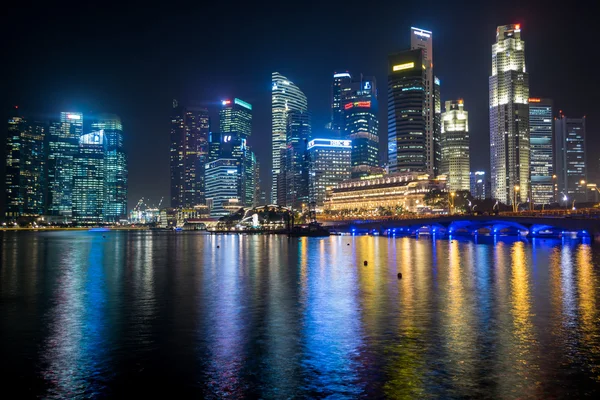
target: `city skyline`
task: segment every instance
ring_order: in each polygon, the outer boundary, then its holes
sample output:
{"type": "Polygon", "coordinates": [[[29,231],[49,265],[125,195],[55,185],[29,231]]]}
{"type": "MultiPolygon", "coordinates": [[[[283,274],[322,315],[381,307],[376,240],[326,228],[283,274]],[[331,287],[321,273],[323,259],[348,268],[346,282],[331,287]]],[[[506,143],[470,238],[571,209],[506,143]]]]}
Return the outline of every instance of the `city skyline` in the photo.
{"type": "MultiPolygon", "coordinates": [[[[411,12],[392,26],[383,28],[391,35],[384,34],[385,40],[374,49],[367,49],[363,55],[349,50],[353,47],[342,42],[318,67],[307,67],[306,63],[294,63],[282,56],[280,51],[262,59],[251,58],[244,66],[250,73],[244,73],[243,81],[231,73],[229,67],[210,75],[211,81],[207,89],[191,95],[190,91],[197,83],[186,87],[176,85],[157,92],[169,92],[168,96],[152,95],[152,104],[160,104],[162,109],[154,108],[153,114],[135,111],[136,107],[117,99],[114,103],[104,100],[100,89],[89,83],[91,90],[78,89],[52,90],[54,82],[45,82],[46,92],[57,93],[52,99],[58,100],[52,106],[27,94],[35,88],[38,78],[19,90],[16,86],[8,91],[7,105],[20,104],[24,110],[39,110],[43,113],[70,110],[85,112],[89,109],[111,112],[121,115],[129,137],[125,137],[125,146],[131,155],[129,210],[141,196],[156,202],[163,196],[169,197],[168,158],[166,163],[163,142],[168,139],[168,118],[157,123],[158,115],[168,113],[172,98],[181,98],[181,104],[199,105],[217,109],[219,100],[232,96],[243,98],[255,106],[254,136],[251,143],[261,164],[263,190],[269,190],[270,150],[255,146],[270,137],[269,73],[279,71],[297,84],[307,95],[310,112],[313,116],[313,134],[320,137],[324,126],[330,119],[330,96],[331,74],[336,70],[360,71],[376,77],[380,88],[385,88],[386,77],[385,68],[387,55],[410,47],[408,32],[411,26],[418,26],[433,32],[436,39],[435,47],[436,71],[442,82],[442,101],[463,97],[469,109],[471,142],[473,150],[471,170],[489,170],[484,153],[488,152],[488,114],[487,99],[487,78],[491,70],[489,49],[494,41],[493,33],[497,25],[521,22],[527,47],[527,64],[532,94],[553,98],[557,109],[562,109],[568,117],[579,118],[588,113],[587,126],[590,155],[598,145],[592,139],[599,120],[593,115],[595,98],[574,95],[576,89],[581,89],[582,76],[555,73],[567,67],[554,65],[545,72],[540,48],[549,50],[543,41],[555,34],[550,23],[556,15],[544,18],[542,9],[538,15],[516,9],[513,15],[498,15],[484,18],[485,22],[473,21],[469,28],[481,39],[465,38],[461,46],[450,43],[465,34],[457,27],[445,25],[440,16],[432,17],[427,22],[421,12],[411,12]],[[460,59],[473,40],[479,44],[473,48],[483,55],[475,61],[471,56],[463,59],[472,61],[462,65],[464,71],[452,66],[454,58],[460,59]],[[553,85],[549,82],[566,79],[569,85],[553,85]],[[564,86],[571,87],[571,95],[566,95],[564,86]],[[152,138],[141,144],[140,138],[145,136],[152,138]],[[138,128],[145,125],[151,127],[147,130],[138,128]],[[76,92],[75,96],[68,96],[67,92],[76,92]],[[451,58],[448,52],[457,51],[451,58]],[[219,93],[213,96],[206,91],[219,93]]],[[[387,123],[379,106],[380,137],[386,137],[387,123]]],[[[597,160],[588,159],[588,176],[596,176],[597,160]]],[[[291,49],[310,45],[294,42],[288,33],[291,49]]],[[[64,76],[50,73],[45,79],[55,78],[64,84],[64,76]]],[[[579,25],[565,26],[571,35],[579,29],[579,25]]],[[[380,151],[388,145],[383,139],[380,143],[380,151]]],[[[584,34],[578,45],[583,45],[586,39],[584,34]]],[[[467,14],[474,13],[478,6],[474,6],[467,14]]],[[[194,77],[198,73],[189,73],[187,77],[194,77]]],[[[154,83],[160,88],[169,85],[154,83]]],[[[376,42],[377,34],[371,39],[376,42]]],[[[213,110],[210,118],[215,118],[213,110]]]]}

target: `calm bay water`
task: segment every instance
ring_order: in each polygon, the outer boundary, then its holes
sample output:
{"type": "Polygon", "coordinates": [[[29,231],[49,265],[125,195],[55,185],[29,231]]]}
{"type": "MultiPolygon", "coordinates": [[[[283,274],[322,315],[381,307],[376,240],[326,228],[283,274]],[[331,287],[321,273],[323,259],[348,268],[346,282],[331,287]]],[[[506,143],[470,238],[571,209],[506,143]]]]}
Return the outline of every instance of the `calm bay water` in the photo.
{"type": "Polygon", "coordinates": [[[22,397],[97,397],[166,393],[213,398],[487,398],[540,398],[593,397],[600,392],[600,246],[549,240],[520,241],[484,239],[476,243],[473,239],[442,240],[374,237],[289,238],[282,236],[210,236],[196,233],[104,232],[0,233],[0,346],[3,392],[18,390],[22,397]]]}

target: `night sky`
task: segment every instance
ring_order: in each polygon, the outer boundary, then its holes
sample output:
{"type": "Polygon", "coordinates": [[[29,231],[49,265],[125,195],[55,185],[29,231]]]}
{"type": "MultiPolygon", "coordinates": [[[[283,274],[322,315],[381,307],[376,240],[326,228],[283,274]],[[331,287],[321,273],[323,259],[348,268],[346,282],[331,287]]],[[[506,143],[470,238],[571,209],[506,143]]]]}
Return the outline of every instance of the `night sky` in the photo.
{"type": "Polygon", "coordinates": [[[461,2],[457,1],[331,2],[220,2],[195,2],[193,7],[167,1],[168,8],[153,9],[141,2],[139,7],[80,2],[70,6],[14,4],[2,12],[3,72],[0,91],[5,122],[11,105],[19,105],[21,110],[54,117],[61,111],[112,112],[122,116],[129,160],[129,208],[142,196],[156,204],[162,195],[169,204],[169,121],[173,97],[183,104],[213,106],[213,130],[217,131],[219,100],[234,96],[254,104],[253,135],[250,140],[259,158],[264,191],[271,183],[270,72],[279,71],[297,84],[308,97],[309,110],[313,115],[313,133],[319,133],[330,118],[331,76],[334,70],[348,70],[354,74],[376,75],[379,87],[381,142],[387,141],[387,54],[408,48],[411,25],[433,31],[435,74],[440,78],[442,101],[463,97],[470,120],[472,169],[489,170],[488,81],[491,70],[491,49],[497,25],[521,23],[532,97],[553,97],[556,107],[571,117],[588,116],[588,179],[597,180],[600,118],[600,101],[595,73],[598,45],[597,22],[591,5],[571,1],[557,7],[548,2],[461,2]]]}

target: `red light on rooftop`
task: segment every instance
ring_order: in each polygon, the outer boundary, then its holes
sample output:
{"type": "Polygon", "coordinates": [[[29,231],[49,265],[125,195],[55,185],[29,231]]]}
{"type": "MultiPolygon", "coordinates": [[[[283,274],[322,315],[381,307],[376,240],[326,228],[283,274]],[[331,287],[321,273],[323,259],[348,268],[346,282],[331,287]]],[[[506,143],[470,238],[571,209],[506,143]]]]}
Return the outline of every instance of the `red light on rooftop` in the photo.
{"type": "Polygon", "coordinates": [[[516,30],[519,30],[520,28],[520,24],[516,24],[515,27],[516,30]]]}

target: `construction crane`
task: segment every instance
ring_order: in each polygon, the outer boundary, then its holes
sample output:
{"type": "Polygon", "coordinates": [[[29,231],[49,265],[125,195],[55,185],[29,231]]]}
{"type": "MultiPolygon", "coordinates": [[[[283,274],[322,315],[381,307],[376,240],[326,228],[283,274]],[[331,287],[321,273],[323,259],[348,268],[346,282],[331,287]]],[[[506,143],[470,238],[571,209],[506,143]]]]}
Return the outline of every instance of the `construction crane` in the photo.
{"type": "Polygon", "coordinates": [[[140,207],[142,206],[144,202],[144,198],[142,197],[137,203],[133,210],[136,211],[140,211],[140,207]]]}

